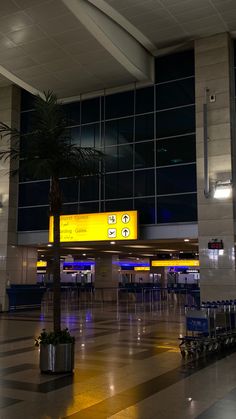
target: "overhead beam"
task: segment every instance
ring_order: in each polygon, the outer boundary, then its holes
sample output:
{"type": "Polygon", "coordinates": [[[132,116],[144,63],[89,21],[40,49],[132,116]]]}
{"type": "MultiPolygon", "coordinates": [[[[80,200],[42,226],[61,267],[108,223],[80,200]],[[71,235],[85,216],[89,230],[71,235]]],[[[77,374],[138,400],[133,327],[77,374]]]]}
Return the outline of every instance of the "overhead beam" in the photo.
{"type": "Polygon", "coordinates": [[[62,0],[63,2],[74,15],[106,50],[138,81],[154,81],[154,58],[131,34],[112,19],[88,1],[84,0],[62,0]]]}
{"type": "Polygon", "coordinates": [[[11,83],[17,85],[34,95],[39,95],[42,97],[43,97],[43,93],[29,84],[25,82],[14,74],[7,70],[7,69],[0,65],[0,74],[9,80],[9,86],[11,83]]]}
{"type": "Polygon", "coordinates": [[[157,50],[157,49],[156,45],[152,43],[152,41],[145,36],[142,32],[127,19],[120,13],[104,0],[87,0],[93,5],[98,8],[122,27],[132,36],[148,51],[154,55],[156,54],[157,50]]]}

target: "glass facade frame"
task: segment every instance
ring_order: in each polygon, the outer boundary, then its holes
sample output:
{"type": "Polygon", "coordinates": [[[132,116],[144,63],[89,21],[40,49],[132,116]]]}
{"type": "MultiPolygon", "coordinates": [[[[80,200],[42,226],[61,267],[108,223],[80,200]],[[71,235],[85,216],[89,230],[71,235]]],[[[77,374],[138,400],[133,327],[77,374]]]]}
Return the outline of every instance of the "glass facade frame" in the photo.
{"type": "MultiPolygon", "coordinates": [[[[141,223],[150,224],[196,221],[196,199],[191,206],[190,199],[186,199],[186,208],[189,207],[189,213],[185,216],[179,211],[177,204],[182,205],[184,195],[196,196],[196,159],[195,130],[194,61],[193,50],[156,58],[156,82],[146,87],[136,88],[118,93],[109,94],[64,105],[72,141],[79,145],[96,147],[104,152],[104,175],[76,181],[76,185],[67,186],[70,190],[64,192],[64,212],[73,211],[105,211],[114,210],[117,205],[117,210],[137,209],[142,212],[141,223]],[[170,209],[171,217],[160,216],[160,208],[163,213],[164,204],[170,209]],[[185,179],[182,173],[188,173],[189,184],[184,186],[185,179]]],[[[22,215],[24,211],[35,208],[47,202],[45,197],[40,201],[34,200],[32,206],[32,196],[27,200],[28,192],[32,187],[31,182],[22,175],[20,181],[20,191],[24,189],[24,196],[20,197],[19,206],[19,230],[29,230],[22,220],[27,218],[22,215]]],[[[32,97],[24,92],[22,96],[22,128],[25,132],[30,126],[30,117],[33,107],[32,97]]],[[[66,184],[67,180],[62,180],[62,184],[66,184]]],[[[35,189],[38,182],[34,182],[35,189]]]]}

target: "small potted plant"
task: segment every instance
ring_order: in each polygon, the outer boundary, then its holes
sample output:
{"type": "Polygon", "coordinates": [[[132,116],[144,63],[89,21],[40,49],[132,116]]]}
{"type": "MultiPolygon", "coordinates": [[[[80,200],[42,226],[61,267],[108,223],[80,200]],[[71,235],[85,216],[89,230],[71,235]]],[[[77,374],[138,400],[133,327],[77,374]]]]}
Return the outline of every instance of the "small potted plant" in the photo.
{"type": "Polygon", "coordinates": [[[47,332],[44,328],[40,335],[35,340],[35,345],[40,347],[40,369],[42,373],[72,373],[74,368],[74,349],[75,339],[69,332],[68,328],[55,332],[47,332]]]}

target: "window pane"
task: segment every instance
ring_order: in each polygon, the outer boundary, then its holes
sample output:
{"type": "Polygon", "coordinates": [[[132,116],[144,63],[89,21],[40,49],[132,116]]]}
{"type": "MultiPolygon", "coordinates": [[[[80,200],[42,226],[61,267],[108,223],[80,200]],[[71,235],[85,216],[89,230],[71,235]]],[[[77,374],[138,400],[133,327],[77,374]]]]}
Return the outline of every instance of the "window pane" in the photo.
{"type": "Polygon", "coordinates": [[[105,150],[105,171],[108,172],[117,171],[118,169],[118,157],[117,146],[112,146],[114,147],[106,147],[105,150]]]}
{"type": "Polygon", "coordinates": [[[95,213],[99,212],[99,206],[98,202],[92,202],[90,203],[86,203],[68,204],[64,204],[63,207],[63,214],[68,214],[66,215],[73,214],[78,214],[91,213],[95,213]]]}
{"type": "Polygon", "coordinates": [[[128,197],[133,196],[133,173],[131,172],[125,172],[123,173],[109,174],[105,176],[105,189],[106,199],[113,198],[117,198],[128,197]]]}
{"type": "Polygon", "coordinates": [[[171,196],[159,197],[157,201],[157,223],[163,223],[184,222],[197,221],[197,194],[188,194],[186,195],[171,196]]]}
{"type": "Polygon", "coordinates": [[[99,203],[97,202],[92,202],[90,203],[80,203],[79,206],[79,212],[80,214],[97,213],[99,212],[99,203]]]}
{"type": "Polygon", "coordinates": [[[62,108],[67,120],[68,125],[76,125],[80,124],[80,102],[72,102],[74,103],[64,104],[63,103],[62,108]]]}
{"type": "Polygon", "coordinates": [[[236,42],[234,39],[234,65],[236,68],[236,42]]]}
{"type": "Polygon", "coordinates": [[[125,143],[129,143],[133,141],[134,119],[132,118],[126,118],[122,119],[110,121],[105,122],[105,145],[111,145],[119,143],[120,144],[125,143]]]}
{"type": "Polygon", "coordinates": [[[99,123],[97,123],[93,124],[85,125],[81,126],[81,146],[84,147],[93,147],[97,148],[100,144],[100,138],[99,123]]]}
{"type": "Polygon", "coordinates": [[[153,198],[146,198],[144,199],[135,199],[135,208],[138,212],[138,219],[140,224],[155,224],[155,199],[153,198]]]}
{"type": "Polygon", "coordinates": [[[36,176],[32,179],[32,174],[33,173],[29,174],[27,168],[23,166],[23,162],[24,161],[20,160],[19,165],[20,166],[19,171],[19,177],[21,182],[25,182],[35,180],[41,180],[49,178],[47,177],[49,176],[44,176],[43,172],[42,174],[41,172],[40,175],[36,176]]]}
{"type": "Polygon", "coordinates": [[[134,118],[123,118],[125,119],[120,119],[118,122],[119,131],[118,132],[118,140],[119,144],[121,144],[134,141],[133,140],[134,134],[134,118]]]}
{"type": "Polygon", "coordinates": [[[23,231],[44,230],[48,230],[49,226],[49,207],[47,206],[41,206],[43,207],[29,208],[23,208],[18,210],[18,231],[23,231]]]}
{"type": "Polygon", "coordinates": [[[195,101],[195,83],[194,78],[187,78],[189,79],[179,80],[179,81],[162,84],[156,86],[156,109],[158,110],[170,108],[189,104],[193,104],[195,101]]]}
{"type": "Polygon", "coordinates": [[[133,206],[133,203],[131,199],[125,199],[127,200],[122,200],[106,201],[105,204],[105,211],[125,211],[132,210],[133,206]]]}
{"type": "Polygon", "coordinates": [[[159,140],[156,142],[157,154],[157,166],[180,164],[196,161],[196,143],[194,134],[189,136],[171,138],[164,140],[159,140]]]}
{"type": "Polygon", "coordinates": [[[78,214],[79,210],[78,212],[78,203],[74,204],[63,204],[62,209],[62,214],[67,215],[74,214],[78,214]]]}
{"type": "Polygon", "coordinates": [[[97,176],[87,176],[80,179],[80,201],[84,201],[97,200],[99,197],[99,181],[97,176]]]}
{"type": "Polygon", "coordinates": [[[162,138],[160,137],[165,137],[179,135],[187,133],[191,133],[195,131],[195,106],[190,106],[186,107],[160,112],[157,113],[157,137],[162,138]]]}
{"type": "Polygon", "coordinates": [[[136,171],[135,174],[135,196],[143,196],[154,195],[155,193],[154,169],[152,170],[148,170],[136,171]]]}
{"type": "Polygon", "coordinates": [[[118,142],[118,134],[119,130],[118,125],[119,120],[114,120],[116,121],[107,121],[105,124],[105,131],[104,142],[106,146],[112,145],[116,145],[118,142]]]}
{"type": "Polygon", "coordinates": [[[101,111],[101,120],[104,120],[105,118],[105,96],[100,96],[101,105],[100,103],[101,111]]]}
{"type": "Polygon", "coordinates": [[[85,123],[93,122],[101,120],[100,119],[100,98],[98,97],[96,98],[91,99],[87,100],[83,100],[81,103],[82,113],[82,124],[85,123]]]}
{"type": "Polygon", "coordinates": [[[152,167],[154,166],[154,141],[149,141],[151,142],[139,143],[135,144],[135,168],[139,168],[152,167]]]}
{"type": "Polygon", "coordinates": [[[132,115],[134,114],[134,91],[129,91],[127,92],[117,93],[113,95],[109,95],[105,97],[105,118],[108,119],[125,116],[132,115]]]}
{"type": "Polygon", "coordinates": [[[60,180],[61,189],[62,193],[62,199],[64,203],[67,202],[78,202],[78,197],[79,199],[78,192],[79,187],[78,184],[78,180],[76,179],[67,178],[69,179],[64,179],[60,180]]]}
{"type": "Polygon", "coordinates": [[[29,133],[32,129],[32,123],[34,112],[35,111],[31,111],[22,113],[21,114],[20,129],[22,134],[27,133],[29,133]]]}
{"type": "Polygon", "coordinates": [[[185,51],[157,58],[155,64],[156,82],[161,82],[180,78],[194,75],[194,53],[193,49],[188,51],[185,51]]]}
{"type": "Polygon", "coordinates": [[[136,116],[135,119],[135,141],[141,141],[151,139],[155,138],[154,137],[154,114],[145,114],[147,115],[136,116]]]}
{"type": "Polygon", "coordinates": [[[154,109],[154,86],[144,88],[136,90],[136,101],[135,99],[136,104],[135,113],[137,114],[141,113],[152,112],[154,109]]]}
{"type": "Polygon", "coordinates": [[[106,172],[111,171],[118,171],[132,169],[133,167],[133,146],[134,145],[131,144],[127,145],[109,147],[105,148],[105,162],[106,172]]]}
{"type": "Polygon", "coordinates": [[[75,126],[77,127],[73,127],[68,130],[69,132],[68,134],[71,138],[71,142],[76,145],[79,146],[80,146],[81,142],[81,127],[79,126],[75,126]]]}
{"type": "Polygon", "coordinates": [[[191,165],[177,166],[157,169],[157,194],[166,194],[186,192],[191,192],[196,191],[196,164],[189,164],[191,165]]]}
{"type": "Polygon", "coordinates": [[[27,91],[23,89],[21,89],[21,111],[29,110],[34,108],[34,104],[35,96],[31,94],[27,91]]]}
{"type": "Polygon", "coordinates": [[[35,182],[31,183],[19,184],[19,206],[24,206],[39,205],[48,204],[49,200],[49,194],[50,182],[46,181],[44,182],[35,182]]]}

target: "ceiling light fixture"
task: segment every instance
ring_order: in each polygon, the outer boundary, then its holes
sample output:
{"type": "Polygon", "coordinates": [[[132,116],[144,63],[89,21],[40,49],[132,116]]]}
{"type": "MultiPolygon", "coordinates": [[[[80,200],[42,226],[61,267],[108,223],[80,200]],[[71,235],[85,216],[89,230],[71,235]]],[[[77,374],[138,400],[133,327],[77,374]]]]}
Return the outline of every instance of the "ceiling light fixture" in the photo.
{"type": "Polygon", "coordinates": [[[226,199],[231,197],[232,193],[232,184],[230,180],[226,180],[228,181],[217,181],[215,185],[213,196],[216,199],[226,199]]]}

